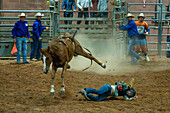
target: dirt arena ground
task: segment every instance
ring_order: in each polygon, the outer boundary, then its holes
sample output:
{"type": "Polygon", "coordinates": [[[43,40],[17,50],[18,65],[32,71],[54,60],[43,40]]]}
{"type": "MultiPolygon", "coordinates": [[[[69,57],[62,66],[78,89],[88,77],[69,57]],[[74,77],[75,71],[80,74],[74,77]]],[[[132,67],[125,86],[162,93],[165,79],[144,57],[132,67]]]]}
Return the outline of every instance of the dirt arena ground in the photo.
{"type": "Polygon", "coordinates": [[[170,59],[164,58],[160,59],[160,58],[151,59],[153,60],[149,63],[145,63],[141,65],[137,66],[133,66],[129,67],[127,63],[123,64],[126,65],[117,71],[121,72],[121,70],[126,70],[118,76],[118,72],[115,72],[107,74],[100,74],[92,72],[68,71],[68,74],[65,76],[66,94],[64,97],[59,96],[59,92],[61,84],[60,72],[57,73],[55,80],[55,86],[56,96],[50,96],[50,82],[51,78],[50,76],[51,72],[47,75],[43,73],[42,68],[42,62],[31,62],[31,64],[15,64],[16,60],[0,60],[0,113],[38,113],[42,112],[45,113],[94,113],[149,113],[156,113],[160,112],[165,113],[170,113],[170,59]],[[123,80],[128,83],[132,77],[135,79],[135,83],[134,87],[137,91],[138,100],[134,101],[124,101],[121,97],[117,100],[107,100],[100,102],[85,101],[83,97],[80,95],[76,98],[76,92],[80,89],[87,87],[99,88],[105,84],[113,84],[117,81],[123,80]]]}

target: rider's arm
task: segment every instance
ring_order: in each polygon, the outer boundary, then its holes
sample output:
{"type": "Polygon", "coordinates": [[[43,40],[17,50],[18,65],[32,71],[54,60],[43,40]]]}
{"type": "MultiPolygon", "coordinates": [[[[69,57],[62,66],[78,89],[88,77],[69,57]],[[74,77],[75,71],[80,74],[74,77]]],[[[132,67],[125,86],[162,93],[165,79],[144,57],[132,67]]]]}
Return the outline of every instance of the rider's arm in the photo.
{"type": "Polygon", "coordinates": [[[128,96],[126,94],[124,97],[125,100],[133,100],[133,98],[128,98],[128,96]]]}
{"type": "Polygon", "coordinates": [[[122,30],[127,30],[133,27],[135,25],[132,23],[128,23],[130,24],[125,25],[127,26],[119,25],[119,29],[122,30]]]}

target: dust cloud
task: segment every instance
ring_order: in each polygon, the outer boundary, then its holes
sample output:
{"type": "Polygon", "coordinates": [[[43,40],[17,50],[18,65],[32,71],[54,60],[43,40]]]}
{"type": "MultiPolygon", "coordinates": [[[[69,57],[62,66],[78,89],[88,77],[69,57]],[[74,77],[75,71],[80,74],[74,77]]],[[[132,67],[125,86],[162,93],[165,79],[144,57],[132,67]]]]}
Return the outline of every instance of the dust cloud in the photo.
{"type": "MultiPolygon", "coordinates": [[[[77,34],[75,38],[79,41],[82,46],[89,49],[94,57],[106,64],[106,68],[104,69],[99,65],[93,61],[93,63],[91,67],[87,70],[84,72],[90,72],[99,74],[112,75],[119,75],[126,74],[133,75],[134,72],[144,72],[142,71],[148,72],[152,72],[150,71],[156,72],[164,70],[170,69],[170,64],[169,66],[170,60],[164,56],[163,58],[159,58],[159,56],[150,56],[149,54],[149,57],[151,61],[150,62],[146,62],[144,57],[145,56],[141,55],[143,60],[140,64],[136,65],[131,65],[130,62],[130,58],[125,56],[125,52],[127,52],[127,50],[124,50],[124,53],[120,54],[120,49],[116,46],[115,45],[121,46],[121,44],[115,44],[113,39],[111,38],[90,38],[89,39],[88,34],[81,35],[83,34],[77,34]],[[163,65],[167,65],[166,67],[163,65]]],[[[73,58],[69,64],[70,64],[71,68],[70,70],[73,71],[81,71],[87,67],[90,66],[91,62],[91,60],[83,57],[81,56],[76,56],[78,57],[73,57],[73,58]]],[[[60,69],[59,69],[60,71],[62,70],[60,69]]]]}
{"type": "MultiPolygon", "coordinates": [[[[114,40],[110,38],[106,39],[100,39],[88,38],[88,36],[87,35],[77,34],[75,38],[79,41],[82,46],[83,47],[88,48],[91,52],[94,57],[106,64],[106,69],[104,69],[99,65],[93,61],[93,63],[91,67],[85,72],[94,72],[100,74],[111,74],[116,72],[122,72],[121,67],[122,66],[120,66],[122,62],[127,63],[129,62],[129,59],[126,59],[126,62],[125,59],[122,57],[125,54],[122,54],[122,56],[120,56],[118,55],[120,51],[116,50],[117,48],[114,43],[114,40]]],[[[80,71],[89,66],[90,66],[91,61],[88,59],[81,56],[76,56],[78,57],[74,57],[70,63],[71,67],[71,71],[72,70],[80,71]]]]}

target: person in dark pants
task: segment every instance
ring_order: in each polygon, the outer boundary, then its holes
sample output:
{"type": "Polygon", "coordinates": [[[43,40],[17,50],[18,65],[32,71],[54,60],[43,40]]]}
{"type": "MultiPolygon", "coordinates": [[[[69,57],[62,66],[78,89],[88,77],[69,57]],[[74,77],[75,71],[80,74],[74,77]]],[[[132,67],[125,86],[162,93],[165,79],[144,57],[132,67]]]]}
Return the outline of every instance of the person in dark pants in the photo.
{"type": "MultiPolygon", "coordinates": [[[[108,12],[101,12],[104,11],[108,11],[108,4],[109,0],[99,0],[98,7],[97,5],[97,9],[99,12],[100,10],[99,17],[104,18],[102,17],[107,18],[108,18],[108,12]]],[[[103,24],[103,21],[100,21],[99,24],[103,24]]],[[[105,21],[105,24],[108,24],[108,21],[105,21]]]]}
{"type": "Polygon", "coordinates": [[[134,100],[138,97],[135,97],[136,92],[135,89],[131,88],[127,85],[126,84],[125,82],[121,81],[120,82],[116,82],[115,85],[104,85],[99,89],[87,88],[79,90],[77,93],[81,93],[85,98],[87,100],[98,101],[102,101],[106,99],[107,97],[111,97],[115,99],[118,96],[122,96],[127,100],[134,100]],[[97,96],[96,96],[92,94],[97,94],[97,96]]]}
{"type": "MultiPolygon", "coordinates": [[[[63,0],[62,5],[62,10],[63,8],[65,12],[66,11],[65,13],[64,11],[64,17],[68,17],[72,18],[73,16],[73,12],[67,12],[68,11],[73,11],[72,6],[74,6],[74,11],[76,11],[76,9],[75,0],[63,0]]],[[[67,25],[68,21],[64,21],[65,25],[66,23],[67,25]]],[[[70,24],[72,24],[72,21],[69,21],[69,25],[70,24]]],[[[68,28],[63,28],[66,29],[68,28]]],[[[71,29],[70,27],[69,29],[71,29]]]]}
{"type": "MultiPolygon", "coordinates": [[[[80,12],[78,12],[78,17],[80,17],[78,18],[83,17],[84,14],[84,18],[88,18],[89,17],[89,13],[88,12],[87,13],[89,7],[93,8],[92,1],[90,0],[77,0],[77,5],[79,9],[80,12]],[[85,10],[86,12],[84,12],[85,10]]],[[[85,24],[87,25],[90,23],[87,21],[85,21],[85,24]]],[[[77,24],[80,24],[81,22],[82,21],[77,21],[77,24]]],[[[86,29],[88,29],[87,27],[86,29]]],[[[79,29],[79,28],[78,27],[78,29],[79,29]]]]}
{"type": "Polygon", "coordinates": [[[39,60],[41,56],[40,52],[40,48],[42,48],[42,40],[41,36],[42,32],[44,29],[48,29],[48,27],[42,27],[41,21],[41,17],[45,15],[42,15],[44,14],[38,13],[34,16],[37,18],[33,25],[33,29],[32,34],[33,34],[32,38],[33,42],[33,47],[31,51],[30,60],[35,61],[39,60]],[[35,53],[37,50],[36,59],[34,59],[35,53]]]}
{"type": "Polygon", "coordinates": [[[13,40],[14,44],[16,41],[17,53],[17,63],[20,64],[21,50],[23,50],[23,64],[29,63],[31,63],[27,61],[27,42],[26,35],[28,38],[30,42],[30,35],[28,29],[28,25],[27,21],[25,21],[26,16],[25,13],[20,13],[22,14],[17,16],[20,18],[20,21],[17,21],[15,24],[14,28],[12,30],[13,40]]]}
{"type": "MultiPolygon", "coordinates": [[[[97,11],[97,7],[99,0],[92,0],[93,8],[89,9],[92,11],[97,11]]],[[[96,12],[90,12],[90,16],[91,18],[96,17],[98,17],[98,13],[96,12]]],[[[94,24],[94,20],[93,22],[92,20],[90,24],[94,24]]],[[[92,29],[94,29],[93,27],[92,29]]]]}
{"type": "Polygon", "coordinates": [[[137,38],[139,37],[139,33],[138,33],[136,24],[135,23],[132,18],[135,18],[133,17],[135,16],[130,13],[128,13],[127,16],[128,22],[126,26],[117,24],[117,28],[118,26],[120,30],[124,30],[128,31],[129,42],[128,49],[129,53],[131,57],[131,63],[132,65],[136,65],[136,63],[138,64],[141,60],[141,56],[134,51],[135,46],[137,42],[137,38]],[[135,59],[135,57],[137,59],[137,63],[135,59]]]}

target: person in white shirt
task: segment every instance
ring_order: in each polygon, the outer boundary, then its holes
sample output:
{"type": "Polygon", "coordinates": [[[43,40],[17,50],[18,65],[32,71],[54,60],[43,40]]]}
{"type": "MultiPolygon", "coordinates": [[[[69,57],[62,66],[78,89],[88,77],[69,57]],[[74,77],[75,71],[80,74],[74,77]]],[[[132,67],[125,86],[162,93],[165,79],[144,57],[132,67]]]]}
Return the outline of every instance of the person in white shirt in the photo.
{"type": "MultiPolygon", "coordinates": [[[[87,12],[89,7],[93,8],[92,1],[90,0],[77,0],[77,5],[79,9],[80,12],[78,12],[78,17],[80,17],[78,18],[83,17],[84,14],[84,18],[88,18],[89,17],[89,13],[87,12]],[[85,11],[85,12],[84,13],[84,11],[85,11]]],[[[88,23],[89,25],[89,21],[85,21],[86,26],[88,23]]],[[[82,21],[77,21],[77,24],[80,24],[81,22],[82,21]]],[[[87,27],[86,29],[88,29],[87,27]]],[[[79,29],[79,28],[78,27],[78,29],[79,29]]]]}
{"type": "MultiPolygon", "coordinates": [[[[98,7],[97,5],[97,10],[100,11],[99,16],[102,18],[108,18],[108,12],[101,12],[104,11],[108,11],[108,4],[109,0],[99,0],[98,7]]],[[[103,21],[100,21],[99,24],[103,24],[103,21]]],[[[108,21],[105,21],[105,24],[108,24],[108,21]]]]}

